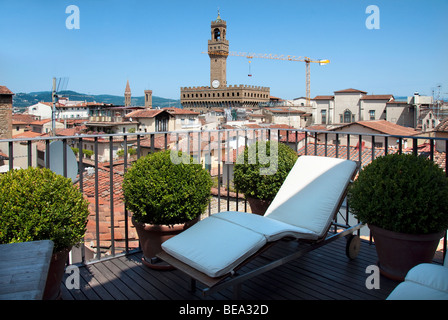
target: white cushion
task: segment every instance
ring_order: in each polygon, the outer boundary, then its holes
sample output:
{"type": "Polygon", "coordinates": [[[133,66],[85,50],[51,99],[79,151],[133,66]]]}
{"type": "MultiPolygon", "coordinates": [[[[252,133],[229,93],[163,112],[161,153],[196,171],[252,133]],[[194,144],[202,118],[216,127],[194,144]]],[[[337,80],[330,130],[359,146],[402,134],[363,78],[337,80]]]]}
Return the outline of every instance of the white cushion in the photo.
{"type": "Polygon", "coordinates": [[[387,298],[389,300],[448,300],[448,268],[439,265],[426,263],[422,263],[412,268],[407,274],[404,281],[397,286],[387,298]]]}
{"type": "Polygon", "coordinates": [[[406,281],[399,284],[392,292],[387,298],[387,300],[448,300],[448,292],[441,291],[430,287],[426,286],[410,281],[406,281]]]}
{"type": "Polygon", "coordinates": [[[180,234],[165,241],[162,245],[162,249],[174,257],[211,277],[218,277],[228,273],[266,244],[266,239],[263,235],[233,223],[211,216],[202,220],[180,234]]]}
{"type": "Polygon", "coordinates": [[[337,208],[346,188],[349,183],[356,168],[356,163],[352,161],[340,159],[314,156],[300,156],[264,215],[270,218],[309,230],[321,237],[325,235],[333,218],[332,214],[337,208]]]}
{"type": "Polygon", "coordinates": [[[213,215],[213,217],[219,218],[239,225],[251,230],[252,230],[265,236],[268,242],[275,241],[285,237],[293,237],[299,239],[307,239],[314,240],[318,238],[318,236],[315,232],[299,227],[294,226],[283,222],[251,213],[229,211],[227,212],[221,212],[213,215]]]}
{"type": "Polygon", "coordinates": [[[434,288],[434,289],[446,292],[448,295],[448,268],[439,265],[427,263],[422,263],[412,268],[407,274],[404,281],[410,281],[434,288]]]}

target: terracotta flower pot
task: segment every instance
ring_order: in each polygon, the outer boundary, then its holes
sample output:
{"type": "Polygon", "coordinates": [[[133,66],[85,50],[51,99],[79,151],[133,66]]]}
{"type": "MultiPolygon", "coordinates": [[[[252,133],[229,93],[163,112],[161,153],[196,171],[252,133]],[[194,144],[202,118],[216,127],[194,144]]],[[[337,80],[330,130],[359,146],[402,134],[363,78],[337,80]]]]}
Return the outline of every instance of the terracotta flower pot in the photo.
{"type": "Polygon", "coordinates": [[[251,208],[251,212],[255,214],[262,215],[264,215],[267,209],[271,203],[271,201],[248,197],[247,199],[251,208]]]}
{"type": "Polygon", "coordinates": [[[377,253],[379,260],[378,264],[381,274],[393,280],[399,281],[403,281],[408,271],[413,267],[421,263],[428,263],[432,262],[436,249],[440,240],[444,235],[444,231],[437,233],[420,235],[418,234],[408,234],[395,232],[383,229],[373,225],[369,225],[372,235],[374,239],[377,253]]]}
{"type": "Polygon", "coordinates": [[[162,270],[171,270],[173,267],[156,259],[156,254],[162,251],[161,246],[163,242],[189,228],[199,220],[198,218],[189,222],[182,224],[177,224],[172,226],[164,225],[155,225],[137,222],[132,217],[132,222],[136,229],[138,235],[141,248],[143,252],[142,262],[147,266],[153,269],[162,270]]]}
{"type": "Polygon", "coordinates": [[[61,298],[61,284],[65,269],[65,265],[67,261],[69,252],[71,251],[71,247],[55,253],[52,256],[49,268],[46,284],[43,296],[43,300],[57,300],[61,298]]]}

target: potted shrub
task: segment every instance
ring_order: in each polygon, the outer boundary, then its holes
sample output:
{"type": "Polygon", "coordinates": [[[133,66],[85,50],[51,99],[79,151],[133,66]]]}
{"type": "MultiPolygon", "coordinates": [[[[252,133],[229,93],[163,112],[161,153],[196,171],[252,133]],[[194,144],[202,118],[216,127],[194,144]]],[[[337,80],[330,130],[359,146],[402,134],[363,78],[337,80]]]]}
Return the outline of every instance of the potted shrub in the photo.
{"type": "Polygon", "coordinates": [[[374,160],[360,172],[358,177],[349,190],[348,197],[350,207],[356,218],[363,222],[368,224],[373,236],[378,254],[380,271],[386,276],[395,280],[402,281],[409,269],[420,263],[431,262],[438,244],[448,227],[448,181],[442,169],[428,159],[407,154],[390,154],[374,160]]]}
{"type": "Polygon", "coordinates": [[[298,157],[296,153],[291,148],[284,144],[276,141],[257,141],[257,142],[245,148],[244,152],[239,155],[234,170],[234,185],[236,189],[244,194],[251,207],[252,213],[263,215],[280,188],[288,174],[294,165],[298,157]]]}
{"type": "Polygon", "coordinates": [[[122,187],[125,202],[128,209],[133,213],[132,220],[138,234],[140,243],[143,253],[143,261],[145,265],[155,269],[166,269],[170,267],[154,261],[155,255],[161,251],[161,244],[171,237],[187,228],[197,221],[206,208],[211,195],[212,180],[208,171],[203,168],[201,164],[193,163],[193,159],[189,155],[179,152],[178,154],[183,160],[179,165],[172,161],[170,150],[150,154],[137,160],[125,174],[122,187]]]}
{"type": "Polygon", "coordinates": [[[31,168],[10,171],[0,176],[0,243],[10,243],[43,240],[52,240],[54,244],[53,256],[51,261],[43,299],[57,299],[60,295],[60,287],[68,254],[73,246],[81,242],[86,231],[87,219],[89,213],[87,201],[77,187],[73,185],[72,180],[57,174],[47,168],[31,168]]]}

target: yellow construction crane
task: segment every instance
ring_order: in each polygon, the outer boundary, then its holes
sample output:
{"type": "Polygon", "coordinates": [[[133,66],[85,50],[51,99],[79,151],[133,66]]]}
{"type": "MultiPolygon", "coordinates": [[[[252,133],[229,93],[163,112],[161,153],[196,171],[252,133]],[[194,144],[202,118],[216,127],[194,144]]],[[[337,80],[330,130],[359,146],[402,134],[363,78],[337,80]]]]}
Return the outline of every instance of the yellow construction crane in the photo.
{"type": "Polygon", "coordinates": [[[263,54],[250,53],[242,52],[228,52],[222,51],[218,52],[214,51],[212,52],[203,52],[203,53],[216,55],[217,54],[229,56],[237,56],[249,58],[249,64],[253,58],[271,59],[278,60],[305,62],[306,64],[306,97],[308,106],[310,106],[310,63],[318,63],[321,65],[325,65],[331,62],[327,59],[313,59],[306,57],[298,57],[290,55],[263,54]]]}

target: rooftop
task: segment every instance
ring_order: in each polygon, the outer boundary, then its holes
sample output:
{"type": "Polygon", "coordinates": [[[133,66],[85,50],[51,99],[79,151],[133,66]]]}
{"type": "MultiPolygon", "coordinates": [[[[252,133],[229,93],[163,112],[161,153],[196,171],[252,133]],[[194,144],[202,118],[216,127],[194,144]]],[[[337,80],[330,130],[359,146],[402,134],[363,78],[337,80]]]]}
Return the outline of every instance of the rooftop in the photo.
{"type": "Polygon", "coordinates": [[[412,128],[401,126],[393,123],[386,120],[370,120],[368,121],[359,121],[351,123],[346,124],[338,127],[331,131],[336,131],[343,130],[350,126],[359,125],[363,127],[368,128],[382,134],[394,135],[411,136],[415,135],[420,132],[412,128]]]}
{"type": "Polygon", "coordinates": [[[13,95],[15,94],[11,91],[5,86],[0,86],[0,94],[5,95],[13,95]]]}
{"type": "Polygon", "coordinates": [[[334,91],[334,93],[358,93],[367,94],[367,92],[361,90],[350,88],[341,90],[337,91],[334,91]]]}

